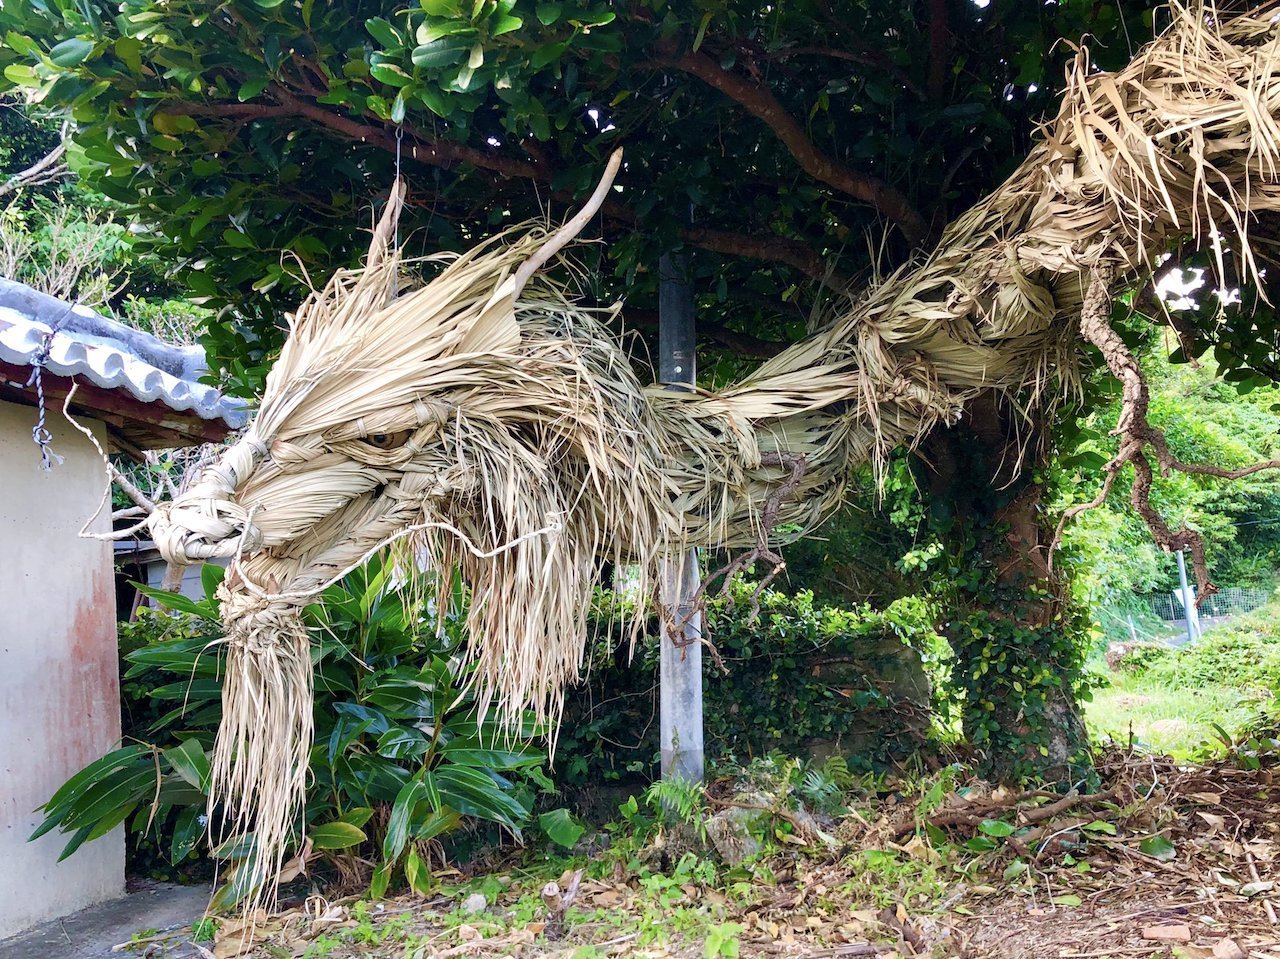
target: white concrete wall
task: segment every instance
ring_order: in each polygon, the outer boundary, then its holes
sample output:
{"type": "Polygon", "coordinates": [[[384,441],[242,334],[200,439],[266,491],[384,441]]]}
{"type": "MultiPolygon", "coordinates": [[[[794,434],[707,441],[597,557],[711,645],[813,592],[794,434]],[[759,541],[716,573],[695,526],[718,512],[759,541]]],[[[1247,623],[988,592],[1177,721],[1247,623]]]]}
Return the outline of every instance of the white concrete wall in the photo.
{"type": "MultiPolygon", "coordinates": [[[[66,459],[47,473],[41,470],[39,450],[30,437],[36,414],[32,408],[0,402],[0,938],[124,892],[124,837],[121,829],[85,845],[61,865],[56,860],[67,838],[56,831],[31,844],[26,839],[42,819],[35,811],[71,775],[117,745],[120,734],[117,644],[111,544],[77,537],[77,532],[100,500],[105,482],[101,461],[87,439],[68,425],[58,409],[48,415],[54,450],[66,459]]],[[[110,524],[104,513],[91,528],[103,532],[110,524]]],[[[86,422],[94,428],[102,442],[101,423],[86,422]]]]}
{"type": "MultiPolygon", "coordinates": [[[[205,600],[205,594],[202,575],[204,563],[197,565],[192,565],[184,568],[182,581],[179,590],[182,595],[197,601],[205,600]]],[[[147,585],[153,588],[158,589],[162,587],[166,570],[166,564],[162,560],[146,564],[147,585]]],[[[227,560],[216,560],[216,565],[227,566],[227,560]]]]}

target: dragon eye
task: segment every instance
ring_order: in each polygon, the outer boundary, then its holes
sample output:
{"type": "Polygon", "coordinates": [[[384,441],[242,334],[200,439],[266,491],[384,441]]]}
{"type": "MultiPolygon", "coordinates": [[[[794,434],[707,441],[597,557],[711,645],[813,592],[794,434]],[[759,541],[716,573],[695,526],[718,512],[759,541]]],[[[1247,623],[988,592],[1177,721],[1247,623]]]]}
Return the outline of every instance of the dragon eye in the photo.
{"type": "Polygon", "coordinates": [[[392,433],[373,433],[364,438],[362,442],[381,450],[392,450],[402,447],[409,439],[412,431],[405,430],[392,433]]]}

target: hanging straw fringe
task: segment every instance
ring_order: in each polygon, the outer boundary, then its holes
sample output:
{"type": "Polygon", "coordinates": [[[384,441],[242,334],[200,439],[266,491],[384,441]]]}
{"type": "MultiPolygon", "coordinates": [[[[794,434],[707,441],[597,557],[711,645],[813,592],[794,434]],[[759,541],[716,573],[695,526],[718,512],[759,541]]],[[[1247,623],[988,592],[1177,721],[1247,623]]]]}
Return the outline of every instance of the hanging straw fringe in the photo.
{"type": "Polygon", "coordinates": [[[223,614],[231,650],[213,797],[230,802],[235,829],[257,829],[259,879],[270,879],[298,822],[311,731],[310,670],[297,606],[378,545],[412,528],[403,569],[440,577],[440,610],[448,608],[450,570],[459,570],[472,591],[468,624],[480,698],[512,725],[531,707],[541,718],[555,717],[582,658],[590,596],[601,560],[638,565],[645,596],[662,559],[690,547],[758,545],[766,503],[773,523],[810,531],[839,505],[851,471],[958,419],[971,398],[992,388],[1046,403],[1079,390],[1077,321],[1088,278],[1097,272],[1128,284],[1179,240],[1214,241],[1220,260],[1229,244],[1247,276],[1259,269],[1249,235],[1257,215],[1280,213],[1280,61],[1272,4],[1223,23],[1211,7],[1172,7],[1173,26],[1118,74],[1093,73],[1083,50],[1068,68],[1063,107],[1028,158],[1000,189],[953,222],[930,257],[889,277],[835,321],[718,394],[668,391],[640,384],[614,335],[537,270],[570,235],[516,229],[455,258],[422,289],[396,296],[401,261],[390,243],[403,194],[397,183],[361,271],[342,271],[300,308],[249,433],[189,492],[156,510],[151,529],[168,560],[237,555],[224,587],[223,614]],[[784,504],[774,496],[786,483],[794,492],[784,504]]]}

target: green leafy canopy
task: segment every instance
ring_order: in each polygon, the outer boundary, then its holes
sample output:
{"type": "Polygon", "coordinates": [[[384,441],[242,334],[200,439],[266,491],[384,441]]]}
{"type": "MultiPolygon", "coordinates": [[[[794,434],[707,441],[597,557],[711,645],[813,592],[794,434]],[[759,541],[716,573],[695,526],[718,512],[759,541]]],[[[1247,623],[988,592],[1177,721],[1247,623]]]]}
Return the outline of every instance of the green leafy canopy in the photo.
{"type": "Polygon", "coordinates": [[[600,0],[436,0],[326,4],[305,0],[235,0],[214,6],[195,0],[126,0],[118,6],[71,0],[32,0],[0,11],[0,85],[75,123],[71,164],[89,185],[124,205],[142,226],[139,239],[168,257],[193,296],[227,311],[209,327],[208,342],[231,384],[252,392],[280,338],[282,312],[335,267],[351,263],[363,245],[362,229],[400,162],[411,188],[411,217],[402,231],[413,253],[468,245],[511,222],[563,211],[595,184],[603,157],[618,143],[628,151],[621,183],[590,232],[608,243],[586,251],[585,295],[607,303],[626,293],[630,326],[652,327],[656,257],[675,246],[694,248],[702,334],[737,355],[759,356],[802,332],[809,312],[827,302],[817,276],[855,277],[896,263],[995,184],[1024,152],[1038,117],[1053,105],[1069,40],[1092,33],[1103,66],[1118,62],[1153,29],[1149,10],[1069,0],[1051,4],[895,3],[866,0],[766,4],[729,0],[607,2],[600,0]]]}

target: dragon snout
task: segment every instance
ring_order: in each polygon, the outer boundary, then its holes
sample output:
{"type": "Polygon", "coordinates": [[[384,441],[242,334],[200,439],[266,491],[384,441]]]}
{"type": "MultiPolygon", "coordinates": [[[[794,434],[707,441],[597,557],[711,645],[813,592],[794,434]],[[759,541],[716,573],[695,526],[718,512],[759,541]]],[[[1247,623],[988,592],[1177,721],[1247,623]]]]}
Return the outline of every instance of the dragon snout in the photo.
{"type": "Polygon", "coordinates": [[[184,496],[173,502],[158,505],[150,520],[150,530],[158,549],[167,562],[190,565],[214,558],[232,558],[242,553],[259,549],[263,542],[262,531],[253,523],[251,514],[233,500],[213,497],[195,498],[184,496]]]}
{"type": "Polygon", "coordinates": [[[226,450],[218,463],[205,468],[196,484],[171,502],[158,504],[151,516],[149,524],[153,539],[165,560],[175,564],[192,565],[213,558],[229,558],[259,549],[263,544],[263,533],[253,522],[253,512],[234,500],[234,491],[265,456],[267,448],[251,431],[226,450]]]}

